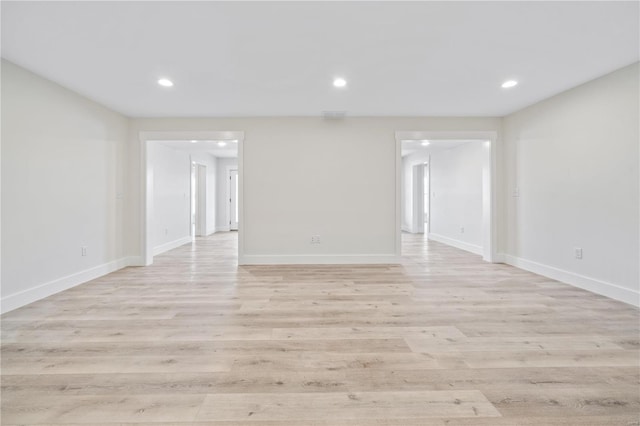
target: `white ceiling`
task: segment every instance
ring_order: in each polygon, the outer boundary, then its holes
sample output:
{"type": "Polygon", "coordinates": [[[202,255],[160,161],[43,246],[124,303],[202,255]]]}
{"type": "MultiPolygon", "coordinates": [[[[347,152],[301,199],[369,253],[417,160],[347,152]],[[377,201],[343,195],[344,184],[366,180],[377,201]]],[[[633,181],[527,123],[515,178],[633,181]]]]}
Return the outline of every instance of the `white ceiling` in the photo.
{"type": "Polygon", "coordinates": [[[117,2],[2,2],[2,56],[7,59],[130,116],[247,116],[320,115],[323,110],[344,110],[349,115],[501,116],[639,60],[638,2],[298,2],[191,2],[165,1],[117,2]],[[348,88],[341,90],[330,86],[335,75],[347,78],[348,88]],[[160,88],[155,81],[160,77],[168,77],[175,82],[174,88],[160,88]],[[499,86],[506,79],[517,79],[521,84],[507,91],[499,86]]]}
{"type": "Polygon", "coordinates": [[[192,142],[189,140],[164,140],[160,141],[153,141],[177,150],[186,151],[190,153],[208,153],[221,158],[236,158],[238,153],[237,150],[237,141],[235,142],[229,140],[225,141],[199,140],[192,142]],[[223,147],[218,146],[218,142],[223,142],[227,145],[223,147]]]}

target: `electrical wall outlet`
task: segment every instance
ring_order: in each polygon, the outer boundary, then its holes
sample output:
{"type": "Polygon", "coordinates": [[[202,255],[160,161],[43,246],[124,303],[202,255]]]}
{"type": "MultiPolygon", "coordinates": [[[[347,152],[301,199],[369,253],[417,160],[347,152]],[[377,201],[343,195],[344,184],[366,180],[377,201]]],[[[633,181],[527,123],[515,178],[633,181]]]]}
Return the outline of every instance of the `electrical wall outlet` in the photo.
{"type": "Polygon", "coordinates": [[[312,236],[311,239],[311,244],[320,244],[320,236],[312,236]]]}
{"type": "Polygon", "coordinates": [[[513,191],[513,197],[519,197],[520,195],[520,189],[517,187],[515,187],[513,191]]]}
{"type": "Polygon", "coordinates": [[[87,256],[87,248],[86,246],[82,246],[81,249],[81,256],[87,256]]]}
{"type": "Polygon", "coordinates": [[[574,250],[575,254],[575,258],[578,259],[582,259],[583,257],[583,252],[582,248],[575,248],[574,250]]]}
{"type": "Polygon", "coordinates": [[[465,228],[464,227],[460,227],[460,233],[464,233],[465,232],[465,228]]]}

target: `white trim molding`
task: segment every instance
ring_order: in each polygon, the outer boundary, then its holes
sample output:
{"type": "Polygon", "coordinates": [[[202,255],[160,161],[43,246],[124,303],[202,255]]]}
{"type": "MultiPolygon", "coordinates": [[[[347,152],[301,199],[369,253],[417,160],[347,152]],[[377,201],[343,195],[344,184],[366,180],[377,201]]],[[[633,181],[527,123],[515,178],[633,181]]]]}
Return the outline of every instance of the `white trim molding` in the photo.
{"type": "Polygon", "coordinates": [[[181,246],[192,242],[193,240],[191,236],[187,236],[164,244],[154,247],[153,251],[153,255],[156,256],[163,253],[181,246]]]}
{"type": "Polygon", "coordinates": [[[238,158],[239,188],[240,192],[239,199],[239,235],[238,252],[242,254],[243,241],[242,226],[243,215],[242,208],[243,204],[242,185],[242,161],[244,136],[244,131],[216,131],[212,130],[192,131],[159,131],[145,130],[138,133],[141,175],[139,184],[142,203],[140,215],[141,230],[140,234],[141,256],[144,260],[144,266],[152,264],[155,250],[152,246],[153,222],[153,167],[148,161],[148,146],[153,141],[176,140],[221,140],[225,139],[238,141],[238,158]]]}
{"type": "Polygon", "coordinates": [[[601,295],[638,307],[640,307],[640,292],[611,283],[580,275],[575,273],[550,266],[531,261],[511,255],[504,254],[504,263],[540,275],[601,295]]]}
{"type": "Polygon", "coordinates": [[[401,145],[403,140],[413,140],[424,139],[451,140],[460,139],[484,141],[483,168],[483,210],[482,214],[483,232],[482,256],[485,261],[495,263],[497,250],[497,195],[498,191],[497,184],[497,152],[498,134],[494,131],[432,131],[415,130],[411,131],[395,131],[396,147],[396,251],[400,256],[402,222],[401,217],[401,174],[402,166],[401,145]]]}
{"type": "Polygon", "coordinates": [[[346,254],[344,255],[244,255],[239,262],[240,265],[303,265],[326,264],[396,264],[400,263],[401,258],[394,254],[383,254],[379,255],[375,254],[371,255],[359,254],[346,254]]]}
{"type": "Polygon", "coordinates": [[[481,256],[483,255],[483,250],[482,246],[472,244],[462,241],[454,239],[448,237],[433,233],[428,233],[428,239],[461,249],[481,256]]]}
{"type": "Polygon", "coordinates": [[[134,259],[126,257],[106,263],[66,276],[47,282],[25,290],[3,297],[1,301],[0,308],[1,313],[5,313],[63,291],[98,278],[128,266],[130,266],[129,261],[134,259]]]}

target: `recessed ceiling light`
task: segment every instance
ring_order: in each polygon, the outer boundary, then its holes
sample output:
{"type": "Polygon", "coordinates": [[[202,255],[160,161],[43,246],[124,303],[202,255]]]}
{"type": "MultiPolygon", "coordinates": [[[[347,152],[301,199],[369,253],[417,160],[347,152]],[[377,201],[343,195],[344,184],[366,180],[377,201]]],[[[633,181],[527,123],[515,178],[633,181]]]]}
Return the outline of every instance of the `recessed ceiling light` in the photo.
{"type": "Polygon", "coordinates": [[[239,141],[237,140],[231,140],[232,143],[236,143],[239,141]]]}
{"type": "Polygon", "coordinates": [[[189,142],[193,143],[197,143],[197,140],[192,140],[189,142]]]}
{"type": "Polygon", "coordinates": [[[423,140],[421,143],[422,146],[426,146],[430,145],[430,142],[427,140],[423,140]]]}
{"type": "Polygon", "coordinates": [[[226,146],[226,142],[222,141],[220,141],[216,144],[220,147],[222,147],[226,146]]]}
{"type": "Polygon", "coordinates": [[[517,81],[513,80],[507,80],[509,81],[505,81],[501,86],[503,88],[510,88],[515,86],[519,83],[517,81]]]}
{"type": "Polygon", "coordinates": [[[335,78],[333,82],[334,87],[336,87],[341,88],[346,87],[347,83],[345,79],[343,78],[335,78]]]}
{"type": "Polygon", "coordinates": [[[156,82],[160,85],[164,87],[171,87],[174,85],[172,81],[166,78],[161,78],[156,82]]]}

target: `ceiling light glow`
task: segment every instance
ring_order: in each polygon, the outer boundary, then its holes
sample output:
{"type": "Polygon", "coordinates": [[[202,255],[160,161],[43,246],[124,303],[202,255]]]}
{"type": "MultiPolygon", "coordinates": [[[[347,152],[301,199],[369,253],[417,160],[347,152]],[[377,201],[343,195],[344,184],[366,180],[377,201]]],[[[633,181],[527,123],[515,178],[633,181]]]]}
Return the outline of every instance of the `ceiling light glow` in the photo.
{"type": "Polygon", "coordinates": [[[172,81],[166,78],[160,78],[157,82],[160,86],[167,87],[171,87],[174,85],[172,81]]]}
{"type": "Polygon", "coordinates": [[[197,143],[197,140],[192,140],[189,142],[193,143],[197,143]]]}
{"type": "Polygon", "coordinates": [[[427,140],[423,140],[421,143],[422,146],[426,146],[430,145],[430,142],[427,140]]]}
{"type": "Polygon", "coordinates": [[[333,82],[334,87],[336,87],[341,88],[346,87],[347,83],[345,79],[343,78],[335,78],[333,82]]]}
{"type": "Polygon", "coordinates": [[[505,81],[501,86],[503,88],[511,88],[517,85],[518,83],[517,81],[513,80],[507,80],[509,81],[505,81]]]}
{"type": "Polygon", "coordinates": [[[216,144],[220,147],[222,147],[226,146],[227,143],[223,141],[220,141],[216,144]]]}

